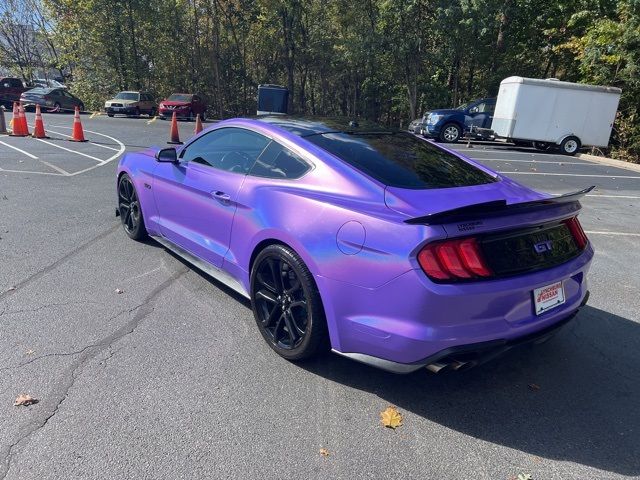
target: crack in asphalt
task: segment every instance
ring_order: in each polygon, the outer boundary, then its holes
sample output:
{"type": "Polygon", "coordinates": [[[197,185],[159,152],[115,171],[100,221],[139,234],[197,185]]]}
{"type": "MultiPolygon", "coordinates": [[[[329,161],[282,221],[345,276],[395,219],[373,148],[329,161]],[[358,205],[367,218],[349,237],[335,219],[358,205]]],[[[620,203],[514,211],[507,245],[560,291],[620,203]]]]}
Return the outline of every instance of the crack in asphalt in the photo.
{"type": "Polygon", "coordinates": [[[94,237],[85,243],[72,250],[65,255],[46,267],[31,275],[25,279],[12,286],[10,289],[0,293],[0,300],[13,294],[23,287],[40,278],[56,268],[63,263],[74,256],[82,252],[91,246],[114,232],[120,228],[120,221],[118,223],[94,237]]]}
{"type": "Polygon", "coordinates": [[[98,305],[100,302],[90,301],[69,301],[71,302],[56,303],[52,303],[38,306],[15,310],[9,310],[6,308],[0,312],[0,317],[4,315],[8,315],[22,313],[32,313],[40,311],[47,308],[51,308],[64,306],[77,305],[86,305],[91,304],[98,305]]]}
{"type": "MultiPolygon", "coordinates": [[[[78,355],[90,348],[94,348],[99,346],[103,343],[99,342],[99,343],[89,345],[79,350],[70,352],[56,352],[42,355],[32,358],[29,360],[20,364],[6,367],[0,368],[0,372],[3,371],[18,369],[45,358],[54,357],[62,357],[78,355]]],[[[144,303],[131,308],[125,309],[106,319],[105,323],[113,320],[126,313],[130,313],[141,307],[144,303]]]]}
{"type": "MultiPolygon", "coordinates": [[[[66,355],[78,355],[77,359],[64,373],[61,386],[50,397],[38,403],[43,410],[41,417],[33,420],[19,434],[15,441],[2,449],[0,453],[2,460],[0,464],[0,480],[4,480],[9,472],[16,448],[22,444],[27,443],[30,437],[45,426],[56,414],[61,406],[67,398],[70,390],[88,362],[93,359],[105,349],[109,349],[109,358],[115,354],[111,349],[113,345],[134,332],[143,320],[153,312],[155,308],[152,304],[160,294],[187,272],[188,268],[182,268],[174,273],[166,280],[151,291],[141,304],[133,308],[121,312],[113,318],[128,312],[136,311],[135,317],[99,342],[85,347],[80,351],[66,355]]],[[[66,354],[50,354],[50,356],[57,355],[64,355],[66,354]]]]}

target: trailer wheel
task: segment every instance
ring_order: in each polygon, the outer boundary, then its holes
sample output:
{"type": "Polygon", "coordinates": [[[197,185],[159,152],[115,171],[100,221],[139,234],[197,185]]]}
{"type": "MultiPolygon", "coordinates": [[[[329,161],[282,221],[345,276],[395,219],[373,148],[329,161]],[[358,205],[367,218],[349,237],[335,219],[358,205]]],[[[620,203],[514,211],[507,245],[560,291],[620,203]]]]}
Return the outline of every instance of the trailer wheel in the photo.
{"type": "Polygon", "coordinates": [[[574,136],[569,136],[562,141],[560,145],[560,150],[562,154],[569,155],[575,155],[579,150],[581,146],[581,143],[578,137],[574,136]]]}
{"type": "Polygon", "coordinates": [[[440,141],[448,143],[454,143],[458,141],[462,134],[461,128],[457,124],[453,123],[448,123],[442,127],[439,137],[440,141]]]}

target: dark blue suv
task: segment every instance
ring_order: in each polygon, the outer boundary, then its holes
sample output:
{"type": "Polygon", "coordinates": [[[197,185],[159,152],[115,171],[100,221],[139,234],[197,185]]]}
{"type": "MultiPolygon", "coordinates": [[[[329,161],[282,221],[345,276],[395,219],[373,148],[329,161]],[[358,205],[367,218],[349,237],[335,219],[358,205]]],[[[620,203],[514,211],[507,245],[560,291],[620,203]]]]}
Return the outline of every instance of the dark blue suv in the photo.
{"type": "Polygon", "coordinates": [[[443,142],[453,143],[458,141],[465,133],[470,131],[472,126],[482,128],[490,128],[496,103],[496,98],[485,98],[462,105],[455,109],[442,109],[429,112],[424,130],[424,135],[428,137],[435,138],[443,142]]]}

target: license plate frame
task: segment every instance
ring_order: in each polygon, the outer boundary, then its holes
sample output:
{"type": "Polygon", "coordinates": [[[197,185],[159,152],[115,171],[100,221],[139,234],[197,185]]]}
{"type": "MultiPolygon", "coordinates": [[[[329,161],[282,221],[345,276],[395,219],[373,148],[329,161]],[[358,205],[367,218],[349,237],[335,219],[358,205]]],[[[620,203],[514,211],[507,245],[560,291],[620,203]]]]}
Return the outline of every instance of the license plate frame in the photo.
{"type": "Polygon", "coordinates": [[[564,289],[564,281],[558,281],[553,283],[537,288],[532,291],[535,314],[537,315],[541,315],[564,304],[566,300],[564,289]]]}

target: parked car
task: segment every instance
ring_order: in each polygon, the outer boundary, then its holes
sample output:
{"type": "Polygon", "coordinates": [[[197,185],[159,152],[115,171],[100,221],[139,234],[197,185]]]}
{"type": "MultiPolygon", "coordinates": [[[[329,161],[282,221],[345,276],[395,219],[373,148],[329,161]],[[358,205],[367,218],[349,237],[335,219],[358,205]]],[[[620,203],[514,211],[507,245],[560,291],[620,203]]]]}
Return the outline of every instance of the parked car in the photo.
{"type": "Polygon", "coordinates": [[[422,134],[423,129],[426,125],[426,116],[423,116],[410,122],[408,127],[408,131],[412,133],[418,134],[422,134]]]}
{"type": "Polygon", "coordinates": [[[182,146],[128,153],[120,160],[113,184],[124,232],[135,241],[149,236],[250,300],[258,329],[273,351],[292,361],[310,357],[330,347],[338,354],[399,374],[427,367],[433,371],[470,367],[521,343],[545,340],[573,317],[588,298],[586,277],[594,252],[578,221],[579,198],[591,189],[559,197],[537,192],[469,159],[409,133],[359,122],[268,116],[255,119],[231,119],[209,127],[182,146]]]}
{"type": "Polygon", "coordinates": [[[152,96],[148,93],[137,91],[124,91],[119,93],[112,99],[105,102],[105,110],[108,116],[112,117],[117,114],[121,114],[129,116],[139,116],[145,114],[151,117],[156,115],[157,111],[157,106],[152,96]]]}
{"type": "Polygon", "coordinates": [[[85,111],[85,107],[83,102],[64,88],[44,88],[36,87],[25,92],[21,95],[20,100],[26,107],[31,107],[38,105],[51,111],[73,111],[77,106],[81,111],[85,111]]]}
{"type": "Polygon", "coordinates": [[[192,94],[178,93],[174,93],[160,103],[159,108],[159,115],[162,120],[172,116],[174,112],[178,118],[195,120],[196,114],[200,115],[201,120],[206,120],[206,116],[207,104],[201,96],[192,94]]]}
{"type": "Polygon", "coordinates": [[[427,118],[427,124],[423,134],[428,137],[435,138],[443,142],[455,143],[467,132],[473,127],[486,128],[490,127],[496,103],[496,98],[486,98],[461,105],[455,109],[437,109],[430,112],[427,118]]]}
{"type": "Polygon", "coordinates": [[[19,101],[22,93],[28,90],[20,79],[12,77],[2,77],[0,80],[0,105],[4,105],[9,108],[12,108],[14,102],[19,101]]]}

